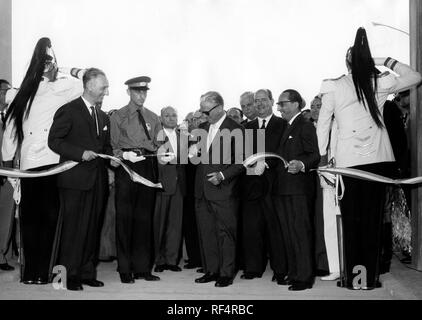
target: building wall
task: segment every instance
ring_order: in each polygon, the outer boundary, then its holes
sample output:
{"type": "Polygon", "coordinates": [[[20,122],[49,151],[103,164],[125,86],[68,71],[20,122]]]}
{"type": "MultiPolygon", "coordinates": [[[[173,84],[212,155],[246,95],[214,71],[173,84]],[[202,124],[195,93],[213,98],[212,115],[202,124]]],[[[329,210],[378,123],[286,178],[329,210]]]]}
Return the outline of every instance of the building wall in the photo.
{"type": "Polygon", "coordinates": [[[12,82],[12,55],[11,57],[12,43],[12,0],[0,0],[0,78],[8,80],[10,82],[12,82]]]}

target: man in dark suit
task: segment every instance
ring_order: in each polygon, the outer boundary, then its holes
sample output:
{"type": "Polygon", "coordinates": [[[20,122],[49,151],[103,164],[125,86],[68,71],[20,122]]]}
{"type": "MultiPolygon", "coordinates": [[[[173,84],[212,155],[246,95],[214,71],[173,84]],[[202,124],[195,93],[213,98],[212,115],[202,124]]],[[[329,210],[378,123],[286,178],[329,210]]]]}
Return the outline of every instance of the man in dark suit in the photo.
{"type": "Polygon", "coordinates": [[[289,89],[284,91],[279,97],[277,104],[283,117],[289,124],[280,141],[278,154],[288,162],[288,168],[284,167],[282,163],[277,167],[277,175],[273,190],[275,206],[279,216],[288,258],[288,278],[291,283],[289,290],[297,291],[311,288],[313,280],[312,243],[312,226],[310,218],[311,206],[312,206],[309,188],[313,186],[312,176],[309,174],[310,170],[317,167],[320,157],[315,127],[300,114],[301,109],[305,106],[305,102],[297,91],[289,89]]]}
{"type": "Polygon", "coordinates": [[[95,266],[97,258],[100,233],[100,218],[106,198],[107,188],[107,173],[105,161],[97,155],[100,153],[111,154],[109,117],[100,108],[104,96],[108,94],[108,81],[103,71],[93,68],[87,70],[83,78],[84,91],[83,95],[60,108],[56,113],[49,133],[48,144],[51,149],[60,155],[60,162],[71,160],[81,162],[76,166],[58,175],[58,184],[60,195],[60,219],[62,223],[60,236],[59,263],[67,268],[67,290],[83,290],[82,284],[95,287],[100,287],[104,285],[101,281],[96,280],[96,273],[95,266]]]}
{"type": "MultiPolygon", "coordinates": [[[[204,283],[216,280],[216,287],[225,287],[232,284],[235,273],[235,266],[237,215],[239,203],[239,193],[237,183],[238,177],[244,170],[243,163],[243,127],[225,115],[223,98],[216,92],[208,92],[201,97],[200,110],[207,118],[207,122],[200,125],[198,130],[203,133],[199,148],[201,152],[201,161],[198,165],[196,172],[195,186],[196,212],[202,259],[205,275],[194,281],[198,283],[204,283]]],[[[190,147],[191,155],[197,154],[197,144],[190,147]]]]}
{"type": "Polygon", "coordinates": [[[171,107],[166,107],[161,110],[161,118],[163,129],[158,133],[157,141],[163,143],[158,151],[158,177],[163,186],[163,190],[157,192],[154,216],[154,227],[155,249],[156,255],[155,260],[156,266],[154,272],[160,272],[165,270],[178,271],[182,271],[178,265],[180,257],[180,251],[182,240],[183,204],[186,191],[186,180],[185,165],[187,161],[188,140],[188,136],[176,130],[177,124],[177,111],[171,107]],[[181,159],[181,154],[185,156],[185,159],[181,159]],[[169,153],[169,155],[160,155],[163,153],[169,153]]]}
{"type": "MultiPolygon", "coordinates": [[[[243,223],[243,244],[245,267],[245,271],[241,279],[251,279],[262,276],[267,264],[267,251],[269,254],[271,267],[274,272],[273,280],[280,284],[286,284],[285,277],[287,273],[287,261],[285,248],[278,217],[273,205],[271,193],[275,175],[275,168],[278,163],[267,159],[266,163],[268,170],[263,162],[259,162],[255,169],[255,175],[248,174],[242,177],[242,198],[241,211],[243,223]]],[[[272,109],[274,102],[271,91],[267,89],[260,89],[255,94],[255,106],[258,117],[245,125],[245,131],[252,130],[253,136],[252,147],[254,154],[260,151],[271,152],[276,152],[281,138],[287,126],[287,121],[274,115],[272,109]],[[258,142],[258,129],[265,130],[265,145],[258,142]],[[259,151],[260,147],[265,149],[259,151]]]]}

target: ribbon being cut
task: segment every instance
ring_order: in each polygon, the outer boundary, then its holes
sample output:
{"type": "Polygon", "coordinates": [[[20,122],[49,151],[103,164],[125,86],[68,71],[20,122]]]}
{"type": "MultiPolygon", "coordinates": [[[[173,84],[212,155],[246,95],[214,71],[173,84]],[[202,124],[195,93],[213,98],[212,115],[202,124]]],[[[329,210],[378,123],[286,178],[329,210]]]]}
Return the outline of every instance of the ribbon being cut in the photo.
{"type": "MultiPolygon", "coordinates": [[[[360,170],[349,168],[321,167],[317,169],[312,169],[322,173],[330,173],[336,175],[346,176],[365,180],[397,185],[402,184],[417,184],[422,183],[422,177],[417,177],[405,179],[393,179],[360,170]]],[[[68,170],[79,164],[77,162],[71,161],[67,161],[47,170],[35,172],[10,168],[6,168],[0,167],[0,175],[9,177],[10,178],[27,178],[42,177],[57,174],[68,170]]],[[[132,181],[143,184],[149,187],[156,188],[162,188],[162,183],[154,183],[136,173],[132,170],[118,158],[111,156],[102,154],[98,154],[99,157],[112,160],[120,164],[129,175],[132,181]]],[[[285,167],[288,167],[288,162],[280,156],[274,153],[259,153],[249,156],[242,164],[247,168],[259,161],[265,161],[266,158],[276,158],[282,161],[285,167]]],[[[19,183],[14,184],[15,193],[14,198],[17,203],[19,203],[19,183]]]]}
{"type": "MultiPolygon", "coordinates": [[[[9,178],[32,178],[48,176],[60,173],[68,170],[79,164],[78,162],[72,161],[67,161],[47,170],[35,172],[31,171],[0,167],[0,175],[5,176],[9,178]]],[[[121,159],[111,156],[102,154],[98,154],[99,157],[112,160],[120,164],[129,175],[132,181],[143,184],[149,187],[156,188],[162,188],[162,183],[154,183],[143,177],[129,168],[126,164],[123,163],[121,159]]],[[[11,183],[14,189],[14,193],[13,198],[18,205],[20,201],[20,182],[11,183]]]]}
{"type": "MultiPolygon", "coordinates": [[[[320,167],[317,169],[312,169],[312,171],[317,171],[320,173],[330,173],[336,175],[340,175],[354,178],[358,179],[371,181],[397,185],[402,184],[409,184],[409,185],[422,183],[422,176],[418,177],[403,179],[393,179],[379,175],[356,169],[350,168],[326,167],[320,167]]],[[[265,160],[265,158],[278,158],[283,162],[285,167],[288,167],[288,162],[280,156],[276,154],[272,153],[258,153],[249,157],[244,161],[243,166],[248,167],[256,162],[265,160]]]]}

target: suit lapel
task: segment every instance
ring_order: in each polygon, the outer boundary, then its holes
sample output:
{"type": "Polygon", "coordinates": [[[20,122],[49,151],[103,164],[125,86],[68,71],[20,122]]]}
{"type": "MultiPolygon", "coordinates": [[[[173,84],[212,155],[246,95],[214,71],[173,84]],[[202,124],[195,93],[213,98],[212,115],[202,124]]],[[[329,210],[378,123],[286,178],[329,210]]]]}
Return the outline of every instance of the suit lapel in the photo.
{"type": "MultiPolygon", "coordinates": [[[[96,137],[96,128],[94,127],[92,117],[85,103],[80,96],[79,100],[79,104],[81,109],[81,113],[83,117],[88,123],[88,125],[90,129],[91,134],[95,139],[96,137]]],[[[97,119],[99,118],[97,112],[97,119]]]]}
{"type": "Polygon", "coordinates": [[[287,140],[290,134],[298,124],[303,116],[300,115],[296,117],[291,125],[288,125],[280,141],[280,143],[281,145],[285,143],[287,140]]]}

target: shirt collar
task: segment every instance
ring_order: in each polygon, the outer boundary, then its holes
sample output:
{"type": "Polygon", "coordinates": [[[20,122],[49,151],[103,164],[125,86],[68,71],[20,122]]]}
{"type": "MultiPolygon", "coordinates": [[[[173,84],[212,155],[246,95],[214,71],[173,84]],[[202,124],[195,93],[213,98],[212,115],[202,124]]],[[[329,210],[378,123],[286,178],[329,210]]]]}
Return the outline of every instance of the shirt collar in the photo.
{"type": "Polygon", "coordinates": [[[226,113],[224,113],[224,115],[215,123],[210,125],[211,128],[211,125],[214,129],[218,129],[221,125],[223,121],[224,121],[226,117],[226,113]]]}
{"type": "Polygon", "coordinates": [[[130,101],[128,105],[129,107],[130,114],[136,113],[138,110],[142,110],[141,111],[146,107],[139,107],[136,105],[131,101],[130,101]]]}
{"type": "Polygon", "coordinates": [[[266,125],[267,125],[273,115],[274,114],[271,114],[265,118],[262,118],[258,117],[259,124],[260,122],[261,124],[264,119],[266,121],[266,125]]]}
{"type": "Polygon", "coordinates": [[[168,136],[176,134],[176,128],[172,129],[171,128],[167,128],[163,127],[164,131],[166,134],[168,136]]]}
{"type": "Polygon", "coordinates": [[[81,97],[87,108],[90,114],[91,112],[91,111],[90,107],[92,106],[96,107],[89,102],[82,96],[81,97]]]}
{"type": "Polygon", "coordinates": [[[291,125],[296,118],[301,114],[300,110],[296,115],[291,118],[289,122],[289,125],[291,125]]]}

